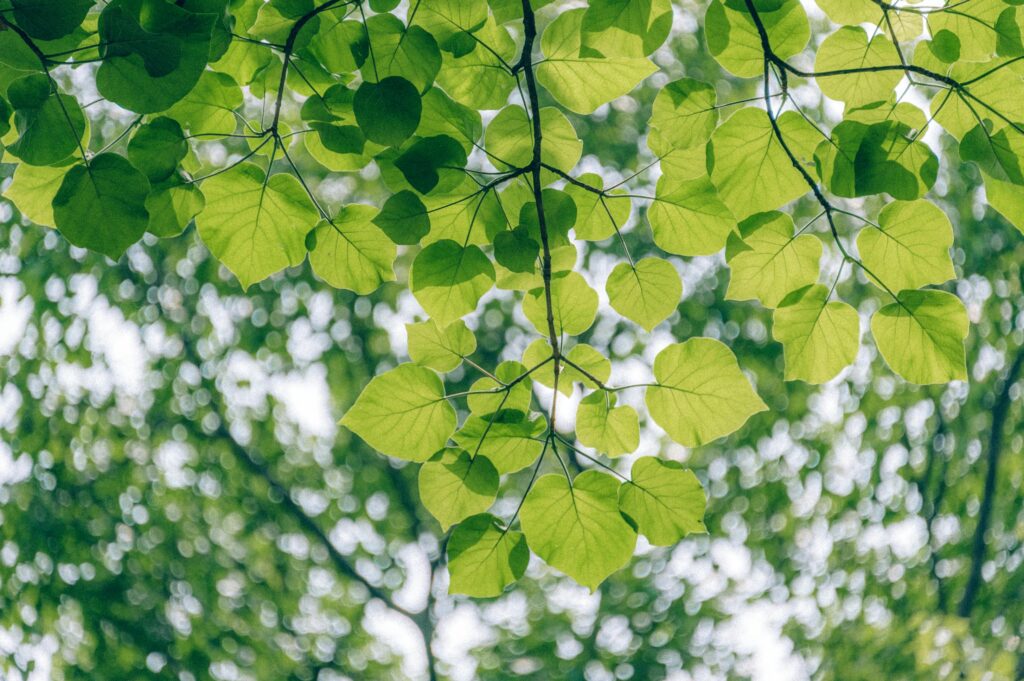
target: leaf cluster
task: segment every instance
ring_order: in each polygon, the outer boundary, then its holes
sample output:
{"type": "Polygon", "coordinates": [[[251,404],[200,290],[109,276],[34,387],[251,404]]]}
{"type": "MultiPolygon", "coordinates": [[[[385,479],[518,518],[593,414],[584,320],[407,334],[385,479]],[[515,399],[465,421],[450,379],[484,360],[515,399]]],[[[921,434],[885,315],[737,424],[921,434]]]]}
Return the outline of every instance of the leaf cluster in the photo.
{"type": "Polygon", "coordinates": [[[400,11],[392,0],[182,0],[113,0],[109,3],[6,0],[0,4],[0,142],[17,167],[5,193],[33,222],[55,228],[71,243],[117,259],[146,234],[173,238],[192,224],[208,249],[247,288],[305,259],[326,284],[365,295],[396,278],[396,259],[411,257],[407,286],[428,318],[408,327],[410,361],[372,379],[341,422],[382,454],[422,464],[419,489],[423,504],[447,528],[452,590],[492,597],[524,573],[530,551],[591,589],[630,559],[639,534],[664,545],[703,529],[704,495],[694,474],[653,455],[636,459],[629,477],[605,461],[640,449],[640,413],[618,395],[641,390],[646,416],[680,445],[695,448],[730,434],[767,407],[730,349],[716,338],[691,338],[662,348],[642,382],[618,386],[610,360],[582,340],[598,318],[601,296],[578,263],[591,242],[612,240],[620,259],[603,285],[612,310],[648,332],[672,316],[684,292],[676,259],[723,254],[731,276],[727,296],[773,309],[773,335],[784,347],[786,380],[828,382],[854,361],[861,343],[859,312],[835,293],[843,272],[857,271],[872,298],[871,333],[882,358],[903,379],[924,384],[966,379],[967,310],[955,294],[937,287],[955,279],[952,223],[933,200],[942,165],[925,133],[941,129],[984,174],[990,204],[1023,230],[1024,14],[1008,1],[927,9],[872,0],[818,3],[837,27],[819,42],[800,0],[712,0],[703,19],[707,48],[721,67],[738,78],[759,79],[760,97],[720,102],[714,85],[687,77],[668,82],[656,93],[644,136],[653,162],[620,180],[578,171],[584,150],[573,121],[595,114],[659,70],[653,57],[670,36],[674,11],[668,0],[597,0],[570,10],[539,0],[416,0],[400,11]],[[514,294],[538,336],[520,356],[488,369],[471,360],[477,341],[467,321],[495,288],[514,294]],[[85,70],[103,100],[135,115],[119,136],[98,150],[91,143],[90,103],[79,102],[69,77],[85,70]],[[312,184],[311,165],[333,174],[377,171],[389,195],[374,205],[333,200],[329,183],[312,184]],[[808,114],[794,91],[804,81],[843,106],[842,119],[829,127],[808,114]],[[665,257],[633,258],[623,232],[646,227],[665,257]],[[581,389],[573,439],[556,430],[559,397],[581,389]],[[468,391],[450,392],[443,375],[465,365],[481,375],[468,391]],[[522,477],[526,487],[512,513],[499,517],[491,506],[522,477]],[[786,207],[800,200],[818,205],[818,217],[798,228],[786,207]],[[535,384],[552,392],[548,409],[535,409],[535,384]],[[658,173],[653,193],[633,192],[649,173],[658,173]],[[597,467],[574,475],[569,470],[578,455],[597,467]]]}

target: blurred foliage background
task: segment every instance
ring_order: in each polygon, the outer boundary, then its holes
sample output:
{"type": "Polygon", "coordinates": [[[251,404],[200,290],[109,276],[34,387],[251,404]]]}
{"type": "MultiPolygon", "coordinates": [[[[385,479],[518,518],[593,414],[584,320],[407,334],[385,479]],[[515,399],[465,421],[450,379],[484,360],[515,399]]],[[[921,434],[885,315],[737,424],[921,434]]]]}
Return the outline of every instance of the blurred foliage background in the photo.
{"type": "MultiPolygon", "coordinates": [[[[732,347],[771,407],[732,437],[691,452],[646,431],[640,453],[661,453],[692,466],[709,491],[708,534],[667,549],[648,548],[592,595],[537,562],[515,589],[490,602],[447,597],[441,530],[418,503],[414,470],[377,455],[335,423],[370,377],[404,358],[404,329],[418,307],[395,283],[366,298],[331,290],[302,265],[244,293],[189,232],[170,240],[146,239],[118,263],[67,245],[56,233],[28,225],[9,202],[0,202],[0,670],[4,679],[588,679],[1024,679],[1024,432],[1021,400],[1024,329],[1022,236],[986,206],[976,173],[949,148],[934,197],[956,226],[957,294],[966,302],[973,323],[967,345],[971,381],[938,388],[909,386],[891,374],[865,343],[853,369],[822,388],[783,383],[781,347],[770,339],[770,315],[755,304],[723,301],[727,277],[720,256],[678,260],[685,279],[684,299],[669,325],[650,335],[607,315],[584,339],[623,363],[693,334],[722,338],[732,347]]],[[[574,118],[590,167],[610,178],[650,163],[638,134],[656,90],[647,85],[589,118],[574,118]]],[[[757,81],[733,81],[707,56],[699,26],[703,5],[679,2],[672,39],[655,57],[664,70],[649,81],[658,85],[684,75],[717,83],[720,103],[756,96],[757,81]]],[[[478,318],[479,362],[487,366],[521,353],[529,336],[509,297],[494,293],[478,318]]],[[[303,174],[334,184],[338,201],[372,200],[380,193],[374,170],[332,176],[310,161],[303,174]]],[[[117,138],[129,117],[99,105],[89,111],[98,148],[117,138]]],[[[838,286],[867,314],[879,304],[865,280],[846,269],[838,286]]],[[[636,210],[626,237],[634,255],[644,256],[650,236],[636,210]]],[[[587,266],[599,277],[611,267],[610,242],[585,252],[587,266]]],[[[806,109],[829,121],[830,105],[806,87],[796,94],[806,109]]],[[[814,205],[793,208],[798,224],[815,216],[814,205]]]]}

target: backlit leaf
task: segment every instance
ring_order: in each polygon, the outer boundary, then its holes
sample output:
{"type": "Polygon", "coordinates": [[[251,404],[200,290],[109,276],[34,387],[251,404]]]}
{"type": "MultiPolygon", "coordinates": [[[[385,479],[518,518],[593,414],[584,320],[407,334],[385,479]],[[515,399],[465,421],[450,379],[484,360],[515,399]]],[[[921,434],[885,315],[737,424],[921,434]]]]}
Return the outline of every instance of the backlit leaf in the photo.
{"type": "Polygon", "coordinates": [[[726,298],[736,300],[758,299],[765,307],[774,308],[790,292],[816,282],[819,275],[819,263],[822,253],[821,241],[812,235],[804,234],[796,235],[792,219],[782,212],[759,213],[740,223],[739,228],[742,236],[735,253],[727,258],[731,273],[726,298]]]}
{"type": "Polygon", "coordinates": [[[721,342],[708,338],[693,338],[682,343],[670,345],[657,355],[654,365],[655,384],[647,388],[646,403],[655,422],[665,430],[674,441],[689,447],[695,447],[712,441],[736,431],[753,415],[767,409],[742,372],[733,353],[721,342]]]}
{"type": "Polygon", "coordinates": [[[882,307],[872,317],[871,328],[877,347],[891,369],[909,382],[921,384],[944,383],[955,380],[967,380],[964,344],[969,328],[968,316],[962,302],[953,294],[935,290],[908,290],[900,293],[898,301],[882,307]]]}
{"type": "Polygon", "coordinates": [[[486,511],[494,501],[499,483],[498,473],[489,460],[482,455],[471,456],[463,450],[445,449],[438,459],[425,462],[420,469],[419,478],[420,497],[425,507],[439,522],[444,530],[467,517],[486,511]]]}
{"type": "Polygon", "coordinates": [[[502,527],[497,518],[487,514],[480,514],[466,519],[455,528],[447,544],[448,568],[450,575],[449,592],[484,598],[498,596],[509,585],[523,576],[529,560],[529,549],[522,533],[502,527]]]}
{"type": "Polygon", "coordinates": [[[682,283],[678,273],[669,262],[655,258],[646,258],[635,263],[635,266],[625,263],[618,264],[609,277],[606,287],[611,305],[619,313],[649,331],[667,318],[676,308],[682,294],[682,283]]]}
{"type": "Polygon", "coordinates": [[[201,187],[206,199],[206,207],[196,220],[198,233],[211,252],[238,277],[240,283],[246,288],[286,267],[299,264],[306,256],[305,237],[317,225],[317,213],[298,181],[291,175],[277,174],[267,177],[261,168],[251,163],[243,163],[229,171],[210,178],[201,187]]]}
{"type": "Polygon", "coordinates": [[[394,280],[393,264],[396,256],[396,246],[373,222],[378,210],[371,206],[360,204],[351,204],[343,207],[333,219],[320,221],[313,232],[316,244],[309,254],[310,263],[317,275],[336,288],[344,288],[360,294],[367,294],[375,290],[383,283],[394,280]]]}
{"type": "Polygon", "coordinates": [[[630,481],[623,483],[619,492],[619,505],[622,511],[635,521],[639,530],[652,544],[660,546],[671,546],[690,533],[707,533],[703,520],[706,501],[705,492],[693,472],[684,468],[676,462],[663,460],[653,457],[640,457],[633,463],[630,481]]]}
{"type": "Polygon", "coordinates": [[[829,291],[824,285],[814,285],[793,292],[782,301],[773,316],[773,337],[783,344],[785,359],[785,380],[800,380],[816,384],[830,380],[854,361],[859,345],[859,319],[856,311],[848,304],[836,301],[829,302],[829,291]]]}
{"type": "Polygon", "coordinates": [[[127,247],[139,239],[145,231],[150,217],[144,203],[150,187],[146,178],[123,157],[112,153],[95,156],[87,165],[77,165],[67,172],[53,201],[53,213],[57,229],[73,244],[102,253],[116,260],[123,254],[127,247]]]}
{"type": "Polygon", "coordinates": [[[456,426],[455,409],[446,401],[443,385],[437,374],[428,369],[410,364],[403,364],[372,379],[340,422],[360,437],[376,450],[399,459],[424,462],[444,447],[456,426]]]}
{"type": "Polygon", "coordinates": [[[857,247],[864,264],[892,290],[912,289],[931,284],[939,284],[956,277],[949,251],[954,242],[952,226],[943,211],[930,202],[919,200],[910,202],[897,201],[887,204],[878,215],[878,227],[870,226],[862,229],[857,239],[857,247]]]}
{"type": "Polygon", "coordinates": [[[446,325],[473,311],[481,298],[493,285],[495,276],[493,265],[484,253],[476,246],[463,247],[454,241],[444,240],[434,243],[422,250],[415,259],[410,276],[410,288],[417,299],[430,316],[439,324],[446,325]]]}
{"type": "Polygon", "coordinates": [[[561,473],[545,475],[536,480],[521,509],[520,519],[527,542],[532,550],[546,562],[593,590],[608,576],[623,566],[632,555],[636,541],[636,532],[622,517],[618,508],[619,483],[610,475],[597,471],[586,471],[576,476],[571,485],[561,473]]]}

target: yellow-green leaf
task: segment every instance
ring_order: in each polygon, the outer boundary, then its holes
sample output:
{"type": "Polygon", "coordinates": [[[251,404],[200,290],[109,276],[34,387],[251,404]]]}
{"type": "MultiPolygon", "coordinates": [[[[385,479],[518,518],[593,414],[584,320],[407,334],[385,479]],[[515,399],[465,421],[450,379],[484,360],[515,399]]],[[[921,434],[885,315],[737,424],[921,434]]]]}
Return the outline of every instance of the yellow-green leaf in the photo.
{"type": "Polygon", "coordinates": [[[733,353],[722,342],[708,338],[692,338],[682,343],[670,345],[657,354],[654,365],[655,384],[648,387],[645,398],[650,413],[655,422],[664,429],[673,440],[688,447],[695,447],[712,441],[736,431],[753,415],[768,409],[742,372],[733,353]]]}

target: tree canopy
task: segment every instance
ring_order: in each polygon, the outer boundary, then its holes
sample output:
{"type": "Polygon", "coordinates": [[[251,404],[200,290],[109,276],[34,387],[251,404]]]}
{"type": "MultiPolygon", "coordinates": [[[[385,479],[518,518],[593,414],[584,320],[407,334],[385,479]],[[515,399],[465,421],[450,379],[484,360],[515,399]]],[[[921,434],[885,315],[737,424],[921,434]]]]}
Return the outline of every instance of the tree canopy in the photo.
{"type": "MultiPolygon", "coordinates": [[[[536,558],[598,596],[606,624],[645,604],[662,623],[629,621],[646,650],[615,653],[641,679],[684,665],[658,656],[659,638],[703,647],[701,627],[667,606],[684,595],[645,576],[683,569],[685,551],[716,550],[727,536],[781,576],[762,590],[776,601],[816,594],[815,616],[792,613],[820,673],[858,679],[850,638],[886,651],[887,666],[935,678],[944,664],[1019,677],[1020,612],[972,620],[977,603],[998,612],[1021,579],[1020,503],[997,504],[1001,484],[1020,492],[1020,466],[1000,475],[1004,449],[1019,452],[1020,305],[1020,232],[1024,231],[1024,7],[999,0],[931,4],[778,0],[532,2],[528,0],[110,0],[0,0],[0,129],[11,214],[7,270],[38,306],[36,330],[0,360],[19,401],[9,422],[11,467],[26,452],[36,482],[0,488],[11,575],[2,598],[14,608],[37,583],[35,614],[19,623],[50,633],[74,621],[79,642],[65,673],[111,672],[104,647],[121,651],[123,670],[236,675],[389,674],[389,656],[344,652],[338,637],[373,651],[373,633],[353,625],[375,601],[408,620],[426,640],[426,673],[436,676],[433,576],[453,595],[507,599],[546,588],[536,558]],[[135,324],[153,375],[104,395],[71,386],[56,367],[82,353],[82,295],[93,305],[100,290],[117,323],[135,324]],[[247,382],[289,375],[328,389],[339,408],[318,431],[268,405],[286,398],[247,382]],[[909,588],[910,554],[852,567],[873,551],[871,527],[888,519],[917,527],[928,543],[911,552],[925,571],[909,588]],[[428,564],[428,606],[401,601],[402,568],[397,541],[416,545],[428,564]],[[930,598],[911,652],[872,637],[870,625],[908,615],[930,598]],[[976,520],[973,535],[950,519],[953,494],[976,520]],[[113,597],[99,622],[85,622],[81,602],[113,597]],[[236,640],[225,648],[180,644],[228,630],[236,640]],[[59,542],[29,558],[37,523],[59,542]],[[158,619],[134,630],[131,608],[162,608],[158,619]],[[952,484],[979,466],[978,491],[952,484]],[[348,517],[358,507],[373,521],[360,529],[348,517]],[[402,508],[399,527],[385,529],[394,503],[402,508]],[[91,559],[102,536],[102,579],[91,559]],[[317,610],[322,629],[297,623],[317,610]],[[889,580],[884,596],[865,583],[889,580]],[[198,623],[203,606],[219,616],[198,623]]],[[[509,630],[494,643],[510,658],[528,659],[509,630]]],[[[552,675],[565,656],[534,653],[552,675]]],[[[606,655],[595,625],[587,655],[606,655]]],[[[726,599],[706,614],[713,622],[729,614],[726,599]]]]}

